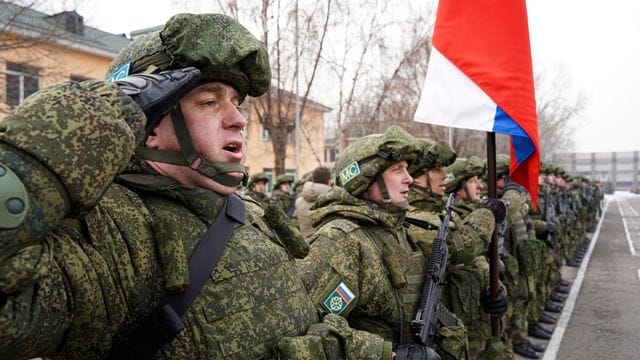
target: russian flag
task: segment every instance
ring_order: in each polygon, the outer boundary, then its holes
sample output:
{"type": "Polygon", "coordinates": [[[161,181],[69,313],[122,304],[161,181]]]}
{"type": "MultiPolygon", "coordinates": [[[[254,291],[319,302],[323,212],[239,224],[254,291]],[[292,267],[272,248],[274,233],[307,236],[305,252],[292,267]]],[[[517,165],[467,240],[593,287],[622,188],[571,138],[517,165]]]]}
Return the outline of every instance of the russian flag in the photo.
{"type": "Polygon", "coordinates": [[[527,17],[525,0],[440,0],[438,8],[433,38],[433,47],[420,100],[414,117],[416,121],[446,126],[507,134],[511,136],[511,179],[528,189],[535,207],[538,191],[538,176],[540,159],[535,96],[527,17]]]}

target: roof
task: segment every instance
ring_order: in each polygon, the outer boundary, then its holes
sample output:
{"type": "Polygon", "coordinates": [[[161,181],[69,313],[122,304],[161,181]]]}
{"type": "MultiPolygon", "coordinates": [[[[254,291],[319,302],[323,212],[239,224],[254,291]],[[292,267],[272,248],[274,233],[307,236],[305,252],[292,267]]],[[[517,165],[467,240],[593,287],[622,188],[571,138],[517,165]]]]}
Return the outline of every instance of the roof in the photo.
{"type": "Polygon", "coordinates": [[[119,51],[132,41],[123,34],[112,34],[83,24],[83,18],[73,10],[50,15],[5,1],[0,1],[0,30],[35,38],[46,38],[49,42],[87,52],[105,56],[115,57],[119,51]]]}

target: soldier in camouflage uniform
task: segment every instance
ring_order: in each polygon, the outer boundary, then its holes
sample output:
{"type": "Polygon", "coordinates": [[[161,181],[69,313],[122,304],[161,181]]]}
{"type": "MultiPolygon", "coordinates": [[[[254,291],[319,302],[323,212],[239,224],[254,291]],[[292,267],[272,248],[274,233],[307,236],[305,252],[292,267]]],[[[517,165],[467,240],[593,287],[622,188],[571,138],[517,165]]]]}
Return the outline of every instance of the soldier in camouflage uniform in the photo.
{"type": "Polygon", "coordinates": [[[269,197],[266,193],[266,186],[270,178],[264,173],[258,173],[251,176],[251,177],[247,185],[247,190],[245,194],[260,204],[265,210],[269,204],[269,197]]]}
{"type": "Polygon", "coordinates": [[[272,193],[269,201],[271,205],[278,206],[282,208],[287,214],[290,218],[292,216],[295,205],[294,201],[291,194],[291,186],[294,181],[294,177],[291,175],[278,175],[276,179],[272,193]]]}
{"type": "MultiPolygon", "coordinates": [[[[201,82],[187,86],[180,82],[187,72],[175,70],[163,75],[134,76],[119,82],[123,87],[100,81],[59,83],[32,96],[0,123],[0,196],[7,199],[0,218],[0,359],[51,357],[73,359],[102,359],[112,355],[120,359],[128,350],[142,357],[185,359],[325,358],[380,359],[383,354],[383,337],[350,329],[343,318],[329,314],[320,321],[284,243],[290,243],[270,229],[260,207],[250,199],[239,200],[233,193],[244,178],[242,130],[247,122],[236,108],[246,95],[259,96],[270,88],[269,62],[265,47],[235,20],[225,16],[180,14],[171,18],[162,29],[135,40],[113,61],[112,72],[128,62],[132,73],[161,71],[194,65],[201,70],[201,82]],[[189,257],[219,212],[231,201],[239,207],[225,215],[236,214],[230,239],[212,272],[204,274],[204,286],[181,319],[185,327],[154,353],[135,344],[121,345],[165,297],[183,293],[190,285],[189,257]],[[130,92],[137,104],[122,89],[137,88],[138,93],[130,92]],[[149,100],[147,94],[161,94],[160,101],[149,100]],[[176,89],[165,84],[183,84],[176,89]],[[184,130],[177,136],[174,127],[184,130]]],[[[163,318],[156,326],[166,325],[163,318]]]]}
{"type": "MultiPolygon", "coordinates": [[[[484,260],[484,253],[492,231],[494,218],[490,211],[484,208],[464,222],[456,213],[452,211],[452,220],[449,224],[449,233],[447,240],[449,255],[447,262],[447,281],[443,291],[443,304],[461,318],[464,326],[473,329],[470,354],[467,349],[465,357],[475,359],[486,344],[487,335],[479,339],[478,332],[486,334],[489,327],[487,314],[481,309],[480,298],[483,294],[483,283],[487,283],[485,273],[476,269],[476,260],[484,260]],[[466,287],[463,292],[457,290],[467,279],[474,286],[466,287]],[[484,217],[491,227],[478,227],[484,217]],[[484,240],[478,235],[483,234],[484,240]]],[[[439,142],[434,144],[426,143],[421,160],[410,167],[410,172],[414,180],[409,193],[409,202],[412,206],[407,214],[407,221],[412,224],[408,229],[409,238],[418,244],[426,253],[430,253],[431,246],[437,234],[437,230],[440,225],[439,215],[443,206],[442,199],[445,193],[447,173],[443,166],[449,165],[455,160],[456,154],[446,142],[439,142]],[[430,224],[431,229],[413,225],[414,219],[430,224]]],[[[487,310],[498,316],[502,314],[506,308],[506,298],[502,298],[502,310],[500,303],[494,304],[487,310]]],[[[449,351],[444,358],[462,358],[459,354],[449,351]]],[[[460,344],[445,344],[445,349],[460,349],[460,344]]],[[[456,206],[462,201],[456,198],[456,206]]]]}
{"type": "Polygon", "coordinates": [[[410,323],[418,306],[425,269],[426,258],[419,248],[407,240],[404,224],[408,192],[412,179],[407,170],[408,165],[418,157],[421,147],[420,142],[401,128],[393,125],[383,134],[370,135],[359,139],[342,152],[335,165],[336,180],[332,189],[320,195],[310,213],[312,225],[320,227],[310,238],[310,254],[298,262],[304,283],[319,310],[345,316],[353,327],[381,335],[386,341],[386,348],[390,353],[393,345],[409,344],[410,338],[410,323]]]}
{"type": "Polygon", "coordinates": [[[473,156],[469,158],[459,158],[445,169],[448,175],[445,184],[446,193],[455,193],[456,197],[454,222],[460,225],[462,242],[468,248],[476,248],[468,255],[474,255],[461,264],[451,268],[448,278],[447,291],[450,295],[450,305],[453,311],[463,319],[468,329],[470,348],[470,358],[475,359],[512,359],[513,355],[510,348],[503,338],[492,338],[490,331],[490,316],[501,317],[507,309],[507,298],[504,285],[500,284],[501,293],[495,300],[488,297],[489,281],[489,264],[486,256],[496,222],[500,223],[504,220],[506,209],[501,201],[493,199],[480,202],[482,185],[479,179],[486,171],[486,162],[478,157],[473,156]],[[502,300],[503,306],[493,305],[496,309],[492,310],[489,301],[499,305],[502,300]]]}
{"type": "Polygon", "coordinates": [[[529,311],[539,304],[535,302],[537,285],[536,280],[540,278],[541,265],[544,260],[545,245],[536,239],[534,235],[530,236],[527,223],[532,223],[528,215],[530,207],[529,195],[526,189],[510,180],[509,176],[510,166],[510,156],[499,153],[496,158],[496,185],[498,196],[508,205],[506,218],[499,231],[500,256],[505,266],[504,279],[510,297],[509,310],[507,314],[507,337],[511,341],[514,352],[527,358],[538,359],[539,353],[546,349],[540,345],[530,342],[527,337],[529,333],[550,338],[548,331],[537,323],[538,316],[533,314],[529,317],[529,311]]]}

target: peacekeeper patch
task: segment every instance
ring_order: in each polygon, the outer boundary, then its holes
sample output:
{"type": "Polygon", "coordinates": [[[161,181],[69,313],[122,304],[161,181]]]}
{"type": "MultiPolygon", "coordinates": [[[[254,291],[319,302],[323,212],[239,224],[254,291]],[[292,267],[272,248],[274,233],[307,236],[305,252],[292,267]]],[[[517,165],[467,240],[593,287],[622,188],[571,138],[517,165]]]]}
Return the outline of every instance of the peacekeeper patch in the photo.
{"type": "Polygon", "coordinates": [[[341,170],[339,174],[341,185],[343,186],[353,179],[354,178],[359,174],[360,174],[360,169],[357,161],[352,161],[342,170],[341,170]]]}
{"type": "Polygon", "coordinates": [[[448,184],[455,180],[455,175],[452,173],[448,173],[444,183],[447,184],[448,184]]]}
{"type": "Polygon", "coordinates": [[[108,82],[112,82],[126,78],[129,74],[131,62],[128,62],[118,69],[113,72],[106,80],[108,82]]]}
{"type": "Polygon", "coordinates": [[[338,315],[344,312],[354,300],[355,296],[345,283],[341,281],[322,301],[322,305],[323,305],[325,309],[334,314],[338,315]]]}

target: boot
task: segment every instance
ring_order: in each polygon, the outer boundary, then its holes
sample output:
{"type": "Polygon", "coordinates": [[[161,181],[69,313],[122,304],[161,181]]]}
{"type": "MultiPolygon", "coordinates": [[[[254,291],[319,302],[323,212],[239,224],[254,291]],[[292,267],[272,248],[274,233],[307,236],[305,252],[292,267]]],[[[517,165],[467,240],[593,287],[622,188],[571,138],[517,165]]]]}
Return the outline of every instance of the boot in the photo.
{"type": "Polygon", "coordinates": [[[568,287],[570,287],[571,283],[571,282],[561,278],[559,280],[558,278],[557,284],[560,285],[568,287]]]}
{"type": "Polygon", "coordinates": [[[545,310],[554,313],[560,313],[562,310],[562,306],[559,304],[549,300],[547,300],[545,304],[545,310]]]}
{"type": "Polygon", "coordinates": [[[549,324],[555,324],[557,320],[557,319],[548,314],[543,312],[540,316],[539,320],[538,321],[542,323],[549,324]]]}
{"type": "Polygon", "coordinates": [[[558,284],[554,290],[556,292],[563,294],[568,294],[570,291],[570,287],[565,286],[558,284]]]}
{"type": "Polygon", "coordinates": [[[532,349],[537,352],[542,353],[546,350],[545,346],[540,344],[533,343],[529,341],[527,343],[531,349],[532,349]]]}
{"type": "Polygon", "coordinates": [[[514,343],[512,346],[513,352],[524,357],[531,359],[539,359],[539,354],[531,348],[527,342],[522,342],[524,343],[514,343]]]}
{"type": "Polygon", "coordinates": [[[581,263],[581,261],[579,261],[574,258],[575,259],[570,260],[567,264],[567,266],[572,267],[579,267],[581,263]]]}
{"type": "Polygon", "coordinates": [[[537,338],[545,340],[549,340],[552,336],[552,332],[549,331],[543,327],[538,323],[531,325],[529,325],[528,330],[528,335],[537,338]]]}
{"type": "Polygon", "coordinates": [[[557,292],[554,292],[550,294],[549,299],[555,302],[561,303],[565,301],[567,297],[557,292]]]}

